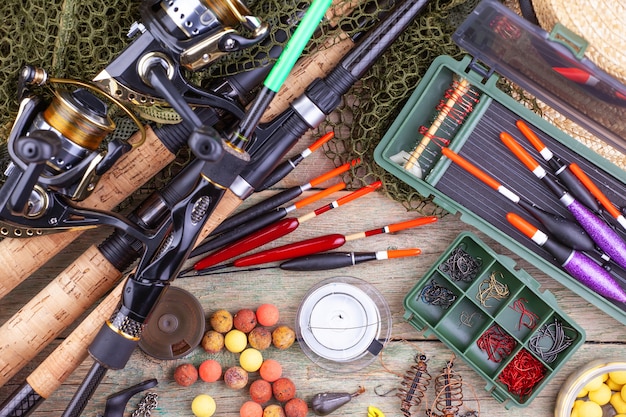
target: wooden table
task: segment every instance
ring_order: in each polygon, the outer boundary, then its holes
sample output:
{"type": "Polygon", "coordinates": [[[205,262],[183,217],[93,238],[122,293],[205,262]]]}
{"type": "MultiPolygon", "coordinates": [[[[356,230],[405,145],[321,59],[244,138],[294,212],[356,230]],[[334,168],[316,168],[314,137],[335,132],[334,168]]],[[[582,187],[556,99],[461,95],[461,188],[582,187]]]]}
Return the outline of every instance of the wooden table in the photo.
{"type": "MultiPolygon", "coordinates": [[[[280,323],[293,327],[298,306],[309,289],[324,279],[340,276],[351,276],[366,280],[382,293],[388,304],[393,317],[392,338],[375,361],[358,372],[338,373],[326,370],[313,363],[296,344],[284,352],[271,347],[263,353],[264,357],[277,359],[283,366],[283,374],[295,382],[298,396],[308,401],[318,392],[354,392],[362,385],[367,390],[332,415],[366,416],[368,404],[378,407],[388,416],[400,416],[399,401],[394,395],[383,396],[377,395],[399,387],[401,376],[413,363],[415,354],[423,351],[429,358],[429,368],[434,377],[453,353],[436,338],[426,338],[404,320],[403,299],[460,232],[474,229],[450,215],[437,223],[392,235],[381,235],[348,243],[341,250],[383,250],[391,248],[420,247],[423,253],[418,257],[368,263],[346,269],[307,273],[288,272],[277,269],[232,273],[209,277],[177,280],[172,284],[193,292],[208,315],[218,309],[227,309],[233,313],[242,308],[254,308],[263,303],[273,303],[279,307],[281,315],[280,323]]],[[[561,309],[587,331],[587,341],[527,408],[507,410],[484,390],[485,382],[461,359],[456,360],[456,369],[464,378],[465,411],[479,409],[482,416],[508,415],[513,416],[547,416],[553,413],[556,395],[568,374],[593,359],[623,357],[626,328],[566,288],[482,234],[476,233],[496,251],[511,257],[541,284],[541,290],[548,290],[556,296],[561,309]]],[[[173,382],[173,373],[177,365],[188,362],[198,365],[205,359],[216,358],[226,367],[237,364],[237,355],[229,353],[210,355],[198,348],[186,357],[170,361],[156,360],[137,350],[123,371],[109,371],[83,415],[92,416],[103,412],[106,396],[147,379],[156,378],[160,382],[154,390],[159,396],[159,406],[152,412],[153,416],[192,416],[190,405],[196,395],[203,393],[213,396],[217,403],[217,416],[236,416],[240,407],[249,397],[247,389],[237,391],[227,388],[223,382],[210,383],[198,382],[186,389],[173,382]]],[[[330,233],[349,234],[417,217],[380,193],[375,193],[305,223],[293,235],[280,239],[277,244],[330,233]]],[[[110,230],[100,230],[83,236],[60,255],[0,301],[0,319],[3,323],[90,244],[101,241],[110,230]]],[[[59,416],[92,363],[89,358],[53,396],[44,402],[33,416],[59,416]]],[[[304,183],[332,166],[320,153],[309,158],[291,175],[276,187],[281,188],[304,183]]],[[[59,338],[0,390],[0,401],[4,400],[36,365],[59,343],[59,338]]],[[[424,415],[424,408],[432,406],[433,396],[431,387],[424,403],[413,415],[424,415]]],[[[129,402],[128,410],[134,410],[142,395],[138,395],[129,402]]],[[[276,191],[270,190],[249,200],[256,201],[276,191]]],[[[322,204],[295,212],[297,217],[322,204]]],[[[304,141],[292,154],[301,151],[308,142],[304,141]]],[[[344,191],[325,201],[331,202],[344,191]]]]}

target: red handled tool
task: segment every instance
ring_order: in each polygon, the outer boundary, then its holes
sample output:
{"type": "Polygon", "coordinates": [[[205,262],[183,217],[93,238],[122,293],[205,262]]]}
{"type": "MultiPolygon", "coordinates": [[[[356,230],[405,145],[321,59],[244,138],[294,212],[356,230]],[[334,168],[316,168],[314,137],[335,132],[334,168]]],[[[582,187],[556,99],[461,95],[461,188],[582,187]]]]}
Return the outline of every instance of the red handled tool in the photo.
{"type": "Polygon", "coordinates": [[[298,218],[287,218],[266,227],[240,240],[209,255],[192,266],[196,270],[204,269],[254,249],[288,234],[295,230],[303,223],[322,214],[365,195],[381,187],[383,182],[377,181],[371,184],[353,192],[331,203],[321,207],[298,218]]]}

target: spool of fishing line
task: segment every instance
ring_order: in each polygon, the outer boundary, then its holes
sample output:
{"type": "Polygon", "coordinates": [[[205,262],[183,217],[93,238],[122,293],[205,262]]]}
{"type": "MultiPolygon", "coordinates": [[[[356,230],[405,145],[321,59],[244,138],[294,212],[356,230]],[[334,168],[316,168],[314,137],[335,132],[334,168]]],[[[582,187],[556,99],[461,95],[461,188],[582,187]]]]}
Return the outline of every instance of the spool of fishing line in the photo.
{"type": "Polygon", "coordinates": [[[378,290],[365,281],[352,277],[335,277],[323,281],[311,288],[301,302],[296,319],[296,332],[303,351],[315,363],[325,369],[338,372],[351,372],[364,368],[376,358],[390,337],[392,320],[388,305],[378,290]]]}
{"type": "Polygon", "coordinates": [[[205,317],[203,308],[195,296],[187,291],[178,287],[170,286],[165,292],[154,309],[143,332],[139,347],[147,354],[157,359],[168,360],[180,358],[188,354],[200,344],[205,330],[205,317]]]}

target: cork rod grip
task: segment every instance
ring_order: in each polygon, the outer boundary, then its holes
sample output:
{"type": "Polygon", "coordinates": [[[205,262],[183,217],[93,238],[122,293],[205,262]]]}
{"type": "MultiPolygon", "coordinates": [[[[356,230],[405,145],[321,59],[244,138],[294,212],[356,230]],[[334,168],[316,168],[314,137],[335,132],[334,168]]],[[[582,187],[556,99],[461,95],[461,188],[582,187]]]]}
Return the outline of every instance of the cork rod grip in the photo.
{"type": "MultiPolygon", "coordinates": [[[[111,170],[104,174],[93,193],[79,205],[79,206],[105,210],[109,210],[115,207],[175,159],[174,155],[166,149],[151,129],[147,128],[147,135],[145,143],[122,157],[111,170]]],[[[45,235],[27,239],[6,239],[0,242],[0,262],[3,266],[0,276],[0,298],[6,295],[29,276],[82,234],[82,231],[70,231],[56,234],[45,235]]]]}
{"type": "MultiPolygon", "coordinates": [[[[124,283],[120,283],[78,326],[26,379],[31,388],[39,395],[44,398],[48,398],[87,357],[87,349],[105,320],[109,318],[120,299],[124,283]]],[[[35,342],[38,346],[30,346],[19,348],[15,345],[11,352],[2,352],[4,348],[0,349],[0,364],[4,373],[0,377],[0,384],[4,384],[12,376],[27,362],[27,355],[31,359],[57,336],[51,333],[59,333],[67,326],[60,321],[55,320],[47,324],[49,331],[35,342]],[[12,366],[16,361],[20,361],[20,367],[12,366]],[[17,355],[16,350],[20,350],[23,354],[17,355]],[[28,353],[24,354],[27,349],[28,353]]],[[[241,204],[241,200],[232,192],[227,191],[204,227],[198,241],[202,240],[241,204]]],[[[48,298],[49,292],[44,290],[46,294],[40,294],[35,302],[42,304],[49,304],[39,298],[48,298]]],[[[111,271],[94,271],[94,277],[111,275],[111,271]]],[[[117,279],[108,279],[100,288],[110,287],[117,279]]],[[[76,263],[82,264],[81,260],[96,247],[90,249],[73,264],[77,267],[76,263]]],[[[48,315],[59,313],[64,309],[57,305],[57,311],[50,311],[48,315]]],[[[74,316],[78,313],[82,313],[83,309],[76,308],[72,312],[74,316]]],[[[31,311],[28,304],[22,311],[31,311]]],[[[33,326],[32,321],[28,321],[28,328],[33,326]]],[[[11,320],[20,321],[16,316],[11,320]]],[[[0,330],[0,336],[3,332],[4,325],[0,330]]],[[[73,322],[74,317],[67,317],[73,322]]],[[[115,276],[120,277],[119,271],[115,276]]],[[[87,303],[95,300],[86,300],[87,303]]],[[[12,329],[11,334],[15,333],[12,329]]]]}
{"type": "Polygon", "coordinates": [[[77,367],[85,360],[88,355],[87,349],[105,321],[111,316],[119,302],[125,281],[121,281],[114,289],[39,366],[26,378],[27,383],[43,398],[49,398],[54,391],[59,388],[77,367]]]}
{"type": "Polygon", "coordinates": [[[96,246],[91,246],[74,262],[69,266],[6,322],[0,328],[0,386],[4,384],[11,378],[26,364],[101,297],[109,291],[122,275],[102,254],[96,246]]]}

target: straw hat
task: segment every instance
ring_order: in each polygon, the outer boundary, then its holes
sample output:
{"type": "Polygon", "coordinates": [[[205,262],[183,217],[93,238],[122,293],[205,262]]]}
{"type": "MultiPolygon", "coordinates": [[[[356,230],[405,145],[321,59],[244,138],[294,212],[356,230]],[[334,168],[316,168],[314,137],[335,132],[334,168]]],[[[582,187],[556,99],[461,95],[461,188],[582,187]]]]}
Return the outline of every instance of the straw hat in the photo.
{"type": "MultiPolygon", "coordinates": [[[[532,0],[532,5],[540,26],[549,33],[558,21],[572,31],[586,40],[589,44],[584,55],[600,68],[621,82],[626,84],[626,20],[626,2],[622,0],[532,0]]],[[[626,169],[626,156],[547,106],[542,104],[543,116],[554,124],[601,155],[622,168],[626,169]]],[[[504,3],[514,9],[519,10],[518,0],[508,0],[504,3]]]]}

